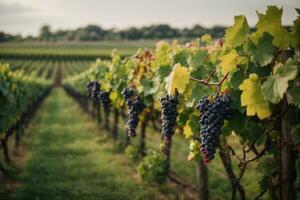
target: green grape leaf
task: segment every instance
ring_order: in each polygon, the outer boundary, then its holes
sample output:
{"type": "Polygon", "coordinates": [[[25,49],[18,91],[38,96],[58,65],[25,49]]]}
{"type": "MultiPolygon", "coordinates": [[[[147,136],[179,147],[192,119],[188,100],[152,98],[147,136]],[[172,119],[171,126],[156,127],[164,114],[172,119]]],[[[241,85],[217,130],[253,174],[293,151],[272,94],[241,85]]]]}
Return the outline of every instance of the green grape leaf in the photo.
{"type": "Polygon", "coordinates": [[[159,67],[159,69],[157,71],[158,75],[160,78],[160,80],[164,80],[171,72],[172,71],[172,67],[168,65],[163,66],[159,67]]]}
{"type": "Polygon", "coordinates": [[[231,120],[226,121],[226,122],[222,128],[222,134],[224,134],[227,136],[229,136],[233,130],[238,136],[243,135],[246,131],[246,127],[247,117],[246,115],[239,112],[240,111],[235,111],[232,115],[230,119],[231,120]]]}
{"type": "Polygon", "coordinates": [[[145,96],[155,94],[156,90],[157,89],[153,87],[153,82],[145,77],[143,77],[140,81],[142,87],[141,90],[143,90],[138,92],[143,92],[145,96]]]}
{"type": "Polygon", "coordinates": [[[265,77],[269,76],[272,73],[273,67],[274,66],[268,65],[264,67],[259,66],[254,63],[250,63],[249,68],[248,66],[247,73],[249,74],[254,73],[258,75],[260,77],[265,77]]]}
{"type": "Polygon", "coordinates": [[[200,116],[198,115],[193,114],[195,115],[190,115],[190,119],[189,123],[191,127],[193,133],[198,133],[200,129],[200,123],[199,125],[200,116]]]}
{"type": "Polygon", "coordinates": [[[258,42],[258,38],[265,32],[269,33],[274,37],[272,43],[276,46],[280,48],[286,48],[290,45],[291,39],[291,38],[288,31],[282,26],[281,21],[281,20],[283,9],[276,6],[268,6],[268,8],[265,15],[258,12],[257,13],[259,20],[257,24],[256,25],[257,30],[253,35],[252,39],[257,43],[258,42]]]}
{"type": "Polygon", "coordinates": [[[237,90],[239,89],[239,85],[242,83],[245,78],[246,78],[244,74],[241,70],[237,70],[237,71],[233,73],[232,77],[230,78],[230,82],[229,82],[233,90],[237,90]]]}
{"type": "Polygon", "coordinates": [[[246,110],[244,106],[243,108],[241,105],[241,99],[240,99],[242,92],[241,90],[233,90],[230,92],[230,96],[231,96],[233,101],[232,105],[233,109],[239,110],[239,112],[243,113],[247,112],[244,110],[246,110]]]}
{"type": "Polygon", "coordinates": [[[152,105],[154,100],[153,101],[153,96],[147,95],[149,96],[144,96],[143,99],[143,101],[147,107],[152,105]]]}
{"type": "Polygon", "coordinates": [[[174,63],[180,63],[182,65],[187,65],[188,63],[188,61],[189,55],[187,51],[181,51],[177,52],[174,56],[174,63]]]}
{"type": "Polygon", "coordinates": [[[289,103],[290,103],[300,108],[300,87],[294,87],[290,89],[289,89],[287,95],[289,103]]]}
{"type": "Polygon", "coordinates": [[[211,88],[207,87],[204,87],[197,83],[194,83],[194,87],[192,88],[191,99],[198,100],[203,96],[206,95],[210,94],[208,93],[211,92],[211,88]]]}
{"type": "Polygon", "coordinates": [[[293,23],[292,30],[292,34],[291,32],[292,36],[291,36],[292,38],[292,44],[295,48],[296,47],[300,45],[300,15],[293,23]]]}
{"type": "Polygon", "coordinates": [[[208,53],[207,51],[202,49],[198,49],[190,55],[188,61],[188,65],[193,77],[200,79],[202,79],[206,77],[207,75],[206,71],[210,70],[210,66],[208,66],[208,60],[207,62],[208,53]],[[199,71],[200,73],[196,72],[199,71]]]}
{"type": "Polygon", "coordinates": [[[230,52],[224,55],[220,58],[220,63],[222,74],[225,74],[234,71],[237,67],[237,65],[246,65],[248,64],[248,60],[247,57],[241,56],[239,56],[235,49],[232,49],[230,52]]]}
{"type": "Polygon", "coordinates": [[[255,74],[250,74],[248,79],[244,80],[242,84],[238,87],[243,91],[241,95],[241,104],[242,106],[246,106],[247,116],[253,116],[257,114],[257,116],[261,119],[268,118],[271,114],[268,101],[264,99],[263,92],[260,85],[259,81],[259,77],[255,74]]]}
{"type": "Polygon", "coordinates": [[[250,40],[249,39],[248,44],[246,47],[246,51],[247,51],[252,55],[251,60],[259,65],[264,66],[268,65],[272,60],[274,57],[274,51],[276,50],[275,46],[273,46],[272,42],[273,38],[270,34],[264,33],[258,40],[257,44],[255,44],[250,40]]]}
{"type": "Polygon", "coordinates": [[[239,16],[235,16],[234,20],[234,24],[227,29],[225,35],[225,46],[234,47],[240,46],[246,38],[248,33],[250,29],[246,17],[241,15],[239,16]]]}
{"type": "Polygon", "coordinates": [[[293,63],[292,59],[289,59],[284,65],[280,63],[276,64],[274,68],[274,74],[270,75],[264,83],[262,87],[263,93],[266,99],[275,104],[277,104],[282,98],[288,87],[288,82],[296,77],[297,73],[297,66],[293,63]]]}
{"type": "Polygon", "coordinates": [[[192,114],[193,110],[185,107],[185,105],[180,105],[182,104],[178,105],[181,107],[178,110],[182,111],[180,112],[178,117],[177,122],[178,127],[182,127],[186,124],[189,119],[191,114],[192,114]]]}

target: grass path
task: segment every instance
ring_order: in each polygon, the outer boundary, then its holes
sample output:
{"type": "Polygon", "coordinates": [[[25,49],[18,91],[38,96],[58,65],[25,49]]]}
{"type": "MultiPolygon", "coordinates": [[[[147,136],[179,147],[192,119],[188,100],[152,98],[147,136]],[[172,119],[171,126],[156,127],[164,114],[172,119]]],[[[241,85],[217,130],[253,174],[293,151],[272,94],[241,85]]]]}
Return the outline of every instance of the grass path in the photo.
{"type": "Polygon", "coordinates": [[[28,157],[20,181],[20,186],[15,193],[11,194],[9,199],[31,199],[36,200],[49,199],[53,200],[60,199],[64,200],[71,199],[103,199],[107,200],[132,199],[156,199],[157,191],[151,187],[147,187],[137,181],[132,169],[127,162],[126,157],[113,153],[112,149],[111,142],[99,141],[100,136],[95,135],[98,131],[95,123],[82,113],[78,105],[61,89],[55,89],[43,104],[31,126],[26,132],[31,139],[28,145],[28,157]]]}

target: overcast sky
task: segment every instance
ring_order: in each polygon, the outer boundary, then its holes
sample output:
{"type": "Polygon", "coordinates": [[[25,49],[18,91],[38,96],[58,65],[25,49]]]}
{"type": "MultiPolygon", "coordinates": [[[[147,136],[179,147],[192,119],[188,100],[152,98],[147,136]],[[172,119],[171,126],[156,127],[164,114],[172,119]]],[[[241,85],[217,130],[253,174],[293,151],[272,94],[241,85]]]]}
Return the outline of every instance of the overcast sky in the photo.
{"type": "Polygon", "coordinates": [[[295,19],[296,12],[293,8],[300,7],[300,0],[0,0],[0,31],[12,33],[20,33],[24,35],[32,34],[36,35],[40,27],[45,24],[50,24],[53,30],[62,29],[75,28],[89,24],[94,24],[102,26],[104,28],[126,28],[132,26],[138,26],[162,23],[167,23],[176,27],[190,27],[196,24],[199,24],[210,27],[214,25],[227,25],[232,24],[234,15],[245,14],[250,25],[254,25],[257,19],[256,11],[265,12],[266,6],[271,4],[281,6],[284,8],[283,20],[285,24],[290,23],[295,19]]]}

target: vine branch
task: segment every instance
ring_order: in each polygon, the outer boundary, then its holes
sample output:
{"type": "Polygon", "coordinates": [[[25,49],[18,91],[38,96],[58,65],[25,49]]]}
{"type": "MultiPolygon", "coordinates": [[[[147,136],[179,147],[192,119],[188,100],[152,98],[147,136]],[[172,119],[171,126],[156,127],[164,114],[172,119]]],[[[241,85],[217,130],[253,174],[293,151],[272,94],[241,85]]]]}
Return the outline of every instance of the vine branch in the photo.
{"type": "Polygon", "coordinates": [[[216,86],[218,88],[217,91],[217,95],[220,91],[221,87],[223,83],[227,78],[229,74],[230,73],[226,73],[223,77],[219,82],[210,82],[210,80],[214,74],[215,72],[215,70],[213,70],[210,74],[208,78],[206,79],[199,79],[192,77],[190,77],[190,80],[203,84],[207,86],[212,87],[216,86]]]}

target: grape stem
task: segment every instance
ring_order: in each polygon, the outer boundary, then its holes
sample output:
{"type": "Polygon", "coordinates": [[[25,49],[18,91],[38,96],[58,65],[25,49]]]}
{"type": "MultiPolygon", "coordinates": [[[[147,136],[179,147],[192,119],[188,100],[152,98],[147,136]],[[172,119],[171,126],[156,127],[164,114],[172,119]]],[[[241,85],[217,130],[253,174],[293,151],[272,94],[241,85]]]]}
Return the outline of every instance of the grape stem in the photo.
{"type": "Polygon", "coordinates": [[[215,69],[214,72],[213,70],[207,79],[197,79],[193,77],[190,77],[190,80],[203,84],[207,86],[212,87],[216,86],[218,87],[217,92],[218,94],[220,91],[221,87],[223,83],[227,78],[229,73],[226,73],[220,81],[215,83],[216,82],[209,82],[209,81],[212,77],[215,72],[215,69]]]}

